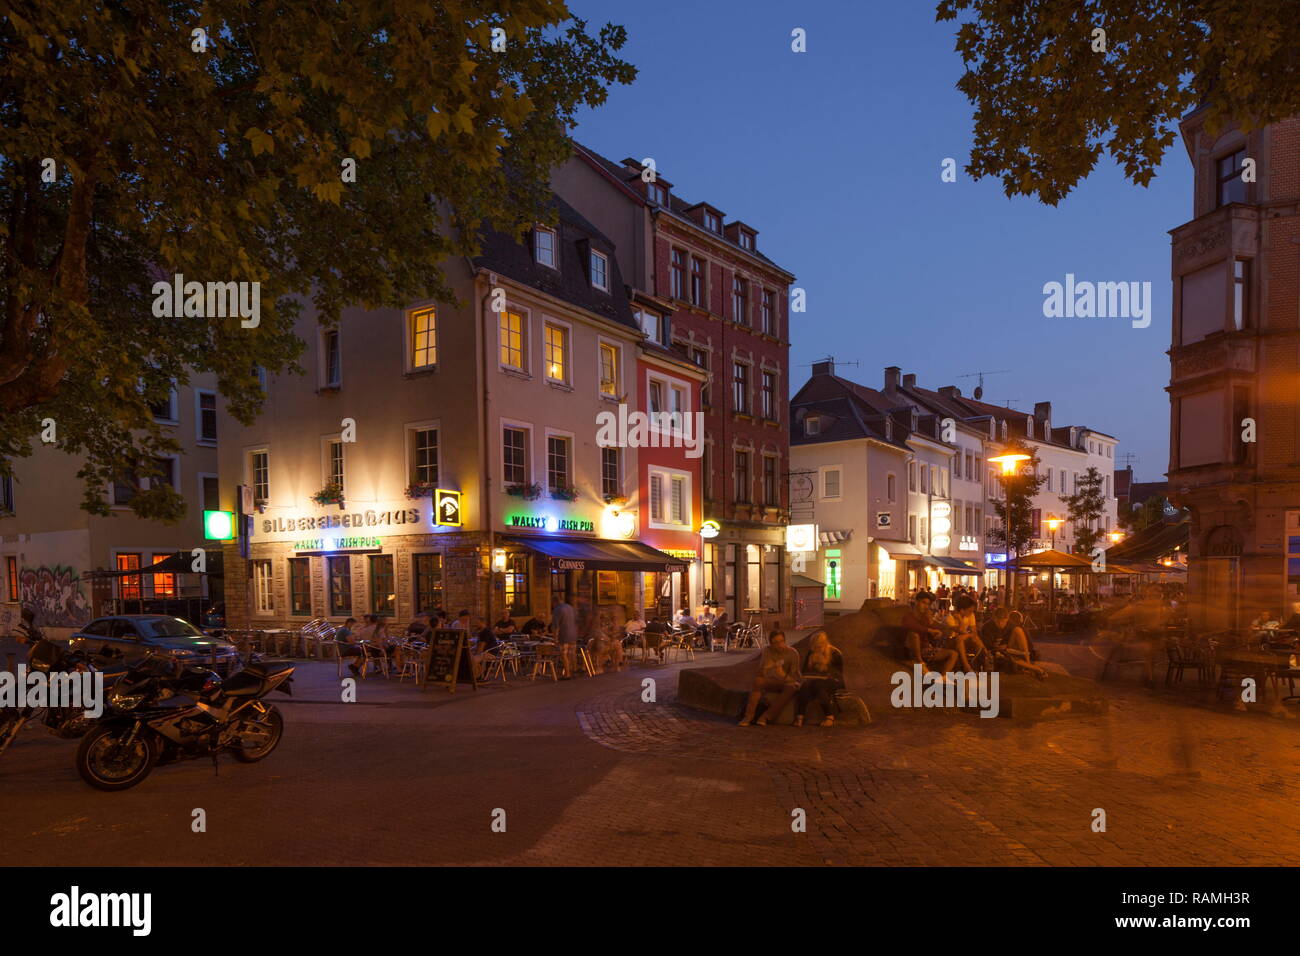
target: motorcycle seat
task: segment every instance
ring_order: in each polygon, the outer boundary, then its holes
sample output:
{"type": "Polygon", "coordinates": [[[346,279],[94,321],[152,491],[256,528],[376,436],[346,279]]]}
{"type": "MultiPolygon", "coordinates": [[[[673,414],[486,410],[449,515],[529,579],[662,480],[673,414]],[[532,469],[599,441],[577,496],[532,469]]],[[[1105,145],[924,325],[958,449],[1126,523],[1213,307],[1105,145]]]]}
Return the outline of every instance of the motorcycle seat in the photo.
{"type": "Polygon", "coordinates": [[[221,693],[228,697],[255,696],[264,688],[266,682],[264,675],[250,673],[250,668],[246,668],[227,679],[221,686],[221,693]]]}
{"type": "Polygon", "coordinates": [[[239,672],[262,678],[272,676],[295,667],[294,663],[282,662],[265,663],[261,662],[252,662],[245,667],[239,672]]]}

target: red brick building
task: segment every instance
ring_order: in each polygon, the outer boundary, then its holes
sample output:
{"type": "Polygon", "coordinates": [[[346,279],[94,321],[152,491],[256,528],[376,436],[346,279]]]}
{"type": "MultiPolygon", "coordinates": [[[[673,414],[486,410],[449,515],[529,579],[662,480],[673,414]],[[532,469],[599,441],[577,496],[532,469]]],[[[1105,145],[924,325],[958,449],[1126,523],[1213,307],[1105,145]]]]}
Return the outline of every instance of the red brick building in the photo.
{"type": "Polygon", "coordinates": [[[1204,107],[1185,116],[1180,130],[1195,172],[1194,219],[1172,230],[1173,315],[1171,357],[1171,430],[1169,484],[1172,503],[1191,509],[1188,594],[1197,623],[1210,627],[1235,627],[1264,609],[1286,615],[1300,609],[1300,119],[1293,118],[1247,134],[1234,126],[1213,134],[1204,126],[1204,107]]]}
{"type": "Polygon", "coordinates": [[[794,277],[758,251],[758,230],[740,220],[729,221],[717,206],[681,199],[660,172],[629,158],[617,164],[577,145],[574,157],[556,173],[552,188],[614,238],[624,276],[641,302],[640,319],[649,339],[687,358],[708,373],[702,396],[705,425],[703,518],[717,524],[716,536],[702,540],[704,598],[718,603],[730,617],[743,617],[746,608],[769,608],[783,621],[789,621],[788,570],[784,548],[784,527],[788,520],[789,289],[794,277]]]}

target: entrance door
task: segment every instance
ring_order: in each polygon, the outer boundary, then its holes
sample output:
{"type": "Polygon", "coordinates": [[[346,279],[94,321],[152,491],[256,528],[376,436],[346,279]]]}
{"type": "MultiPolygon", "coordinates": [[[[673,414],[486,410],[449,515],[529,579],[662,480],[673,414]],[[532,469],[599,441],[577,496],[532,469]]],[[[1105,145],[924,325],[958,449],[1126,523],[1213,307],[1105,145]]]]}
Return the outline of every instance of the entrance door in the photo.
{"type": "Polygon", "coordinates": [[[1234,557],[1204,558],[1202,562],[1203,580],[1203,599],[1202,604],[1205,626],[1211,630],[1235,629],[1237,624],[1240,587],[1239,576],[1239,559],[1234,557]]]}

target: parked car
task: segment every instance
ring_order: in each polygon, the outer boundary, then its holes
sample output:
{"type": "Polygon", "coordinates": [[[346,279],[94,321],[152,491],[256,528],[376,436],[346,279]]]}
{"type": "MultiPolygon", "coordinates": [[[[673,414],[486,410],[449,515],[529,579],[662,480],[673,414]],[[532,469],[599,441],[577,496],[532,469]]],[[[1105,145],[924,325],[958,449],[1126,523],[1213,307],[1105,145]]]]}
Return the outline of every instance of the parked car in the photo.
{"type": "Polygon", "coordinates": [[[219,602],[214,604],[205,610],[203,616],[203,627],[209,631],[220,631],[224,629],[226,625],[226,612],[224,602],[219,602]]]}
{"type": "Polygon", "coordinates": [[[237,645],[221,637],[208,636],[184,619],[163,615],[118,615],[96,619],[72,635],[70,642],[71,649],[92,654],[105,653],[116,657],[116,651],[121,653],[121,666],[126,667],[153,652],[168,655],[190,665],[209,668],[225,677],[238,666],[237,645]]]}

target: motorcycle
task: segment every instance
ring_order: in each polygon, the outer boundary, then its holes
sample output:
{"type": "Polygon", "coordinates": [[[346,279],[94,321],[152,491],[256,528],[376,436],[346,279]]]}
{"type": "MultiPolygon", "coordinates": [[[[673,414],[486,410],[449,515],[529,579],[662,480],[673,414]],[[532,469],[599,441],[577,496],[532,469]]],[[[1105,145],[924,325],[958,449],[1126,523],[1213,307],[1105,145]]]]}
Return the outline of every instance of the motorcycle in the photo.
{"type": "MultiPolygon", "coordinates": [[[[96,720],[87,716],[82,708],[66,707],[42,707],[26,705],[22,707],[6,708],[0,712],[0,756],[6,751],[26,724],[36,720],[43,722],[49,732],[62,739],[76,739],[88,732],[96,720]]],[[[21,623],[17,626],[21,636],[31,647],[28,653],[27,665],[30,670],[47,674],[96,672],[92,656],[80,652],[71,652],[66,648],[48,639],[34,623],[34,616],[29,609],[24,609],[21,623]]]]}
{"type": "Polygon", "coordinates": [[[122,791],[143,782],[154,767],[207,756],[216,764],[219,754],[230,752],[238,762],[251,763],[265,759],[277,748],[283,733],[283,719],[275,706],[261,700],[275,689],[290,694],[294,664],[252,663],[222,681],[215,673],[165,656],[151,655],[129,668],[107,696],[106,712],[80,742],[76,757],[77,772],[89,786],[106,791],[122,791]],[[190,704],[162,705],[163,701],[178,696],[192,699],[190,704]]]}

